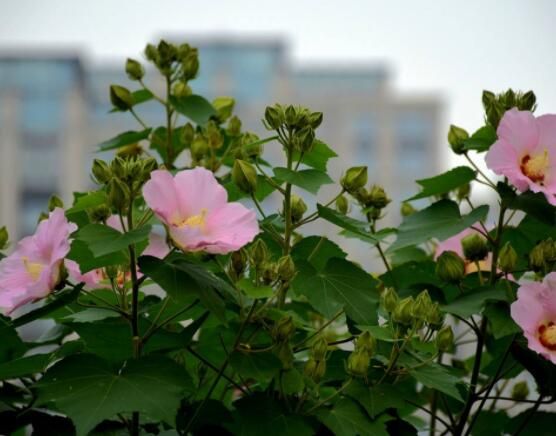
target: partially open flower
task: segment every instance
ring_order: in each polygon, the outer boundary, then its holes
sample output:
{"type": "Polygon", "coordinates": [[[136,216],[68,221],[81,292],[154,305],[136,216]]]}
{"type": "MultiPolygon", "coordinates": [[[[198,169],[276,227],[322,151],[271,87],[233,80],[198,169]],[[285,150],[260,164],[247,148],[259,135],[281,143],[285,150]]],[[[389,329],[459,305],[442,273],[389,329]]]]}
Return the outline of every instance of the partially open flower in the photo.
{"type": "Polygon", "coordinates": [[[236,202],[228,203],[226,190],[219,184],[212,172],[200,167],[179,172],[174,176],[166,170],[156,170],[151,173],[151,179],[144,185],[143,194],[146,202],[162,222],[167,226],[170,237],[176,246],[185,251],[203,251],[214,254],[223,254],[235,251],[252,241],[259,231],[255,212],[236,202]]]}
{"type": "Polygon", "coordinates": [[[70,250],[70,234],[76,230],[77,226],[66,219],[63,209],[57,207],[49,214],[48,218],[40,222],[34,235],[26,237],[19,242],[16,249],[12,254],[0,261],[0,310],[7,314],[27,303],[48,296],[60,282],[64,258],[70,250]]]}
{"type": "Polygon", "coordinates": [[[517,292],[517,299],[511,306],[511,315],[514,320],[521,328],[526,339],[527,339],[529,348],[556,364],[556,273],[547,274],[542,282],[523,282],[517,292]]]}
{"type": "Polygon", "coordinates": [[[515,108],[505,112],[497,130],[498,139],[492,146],[486,156],[487,166],[496,173],[507,177],[510,183],[522,192],[529,190],[543,193],[549,203],[556,205],[556,115],[550,114],[541,116],[537,118],[529,111],[520,111],[515,108]]]}

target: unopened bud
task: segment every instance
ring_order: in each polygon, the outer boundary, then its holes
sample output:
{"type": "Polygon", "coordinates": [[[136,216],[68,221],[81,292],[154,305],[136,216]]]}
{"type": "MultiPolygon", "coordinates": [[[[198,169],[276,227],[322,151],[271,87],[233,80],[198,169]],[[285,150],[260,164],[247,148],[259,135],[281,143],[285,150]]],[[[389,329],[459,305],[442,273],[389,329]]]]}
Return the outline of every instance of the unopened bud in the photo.
{"type": "Polygon", "coordinates": [[[345,175],[342,177],[341,182],[342,187],[349,193],[356,193],[359,189],[363,188],[366,183],[368,178],[367,173],[367,166],[360,166],[358,167],[353,167],[347,170],[345,175]]]}
{"type": "Polygon", "coordinates": [[[418,319],[424,321],[426,320],[432,307],[432,301],[429,294],[427,290],[423,290],[416,298],[413,308],[413,316],[418,319]]]}
{"type": "Polygon", "coordinates": [[[444,317],[441,311],[438,303],[434,302],[430,307],[425,321],[428,323],[431,329],[435,330],[441,327],[444,321],[444,317]]]}
{"type": "Polygon", "coordinates": [[[356,350],[350,354],[347,364],[347,370],[352,376],[359,377],[367,377],[368,369],[370,365],[370,360],[371,358],[367,352],[363,350],[356,350]]]}
{"type": "Polygon", "coordinates": [[[197,161],[203,159],[207,155],[209,151],[209,147],[207,142],[203,135],[197,135],[193,141],[190,146],[190,150],[192,158],[197,161]]]}
{"type": "Polygon", "coordinates": [[[277,342],[283,342],[288,341],[290,337],[294,334],[296,329],[293,320],[292,316],[287,316],[280,319],[274,326],[272,333],[272,335],[277,342]]]}
{"type": "Polygon", "coordinates": [[[414,300],[411,296],[405,298],[401,300],[392,313],[392,318],[395,322],[406,325],[411,325],[413,318],[413,310],[414,300]]]}
{"type": "Polygon", "coordinates": [[[181,142],[187,146],[191,146],[195,137],[195,130],[192,124],[188,122],[183,127],[181,131],[181,142]]]}
{"type": "Polygon", "coordinates": [[[381,295],[381,303],[383,307],[388,313],[392,313],[396,308],[399,302],[399,298],[397,293],[394,288],[385,288],[381,295]]]}
{"type": "Polygon", "coordinates": [[[325,359],[319,360],[313,358],[309,358],[304,367],[304,372],[305,376],[317,383],[321,380],[324,375],[326,371],[326,363],[325,359]]]}
{"type": "Polygon", "coordinates": [[[533,91],[528,91],[521,96],[518,102],[518,108],[521,110],[525,110],[534,111],[534,110],[536,106],[536,97],[533,91]]]}
{"type": "Polygon", "coordinates": [[[213,100],[213,106],[217,112],[218,121],[222,122],[226,121],[232,115],[235,104],[235,100],[230,97],[218,97],[213,100]]]}
{"type": "Polygon", "coordinates": [[[186,83],[182,82],[176,82],[173,86],[172,90],[172,94],[177,98],[179,99],[181,98],[185,98],[191,95],[192,95],[192,90],[190,86],[186,83]]]}
{"type": "Polygon", "coordinates": [[[328,350],[328,343],[324,337],[321,336],[312,344],[311,349],[311,354],[314,359],[319,360],[324,360],[326,356],[326,354],[328,350]]]}
{"type": "Polygon", "coordinates": [[[462,238],[461,242],[465,258],[473,262],[477,262],[483,260],[487,257],[488,253],[488,248],[486,239],[477,233],[473,233],[462,238]]]}
{"type": "Polygon", "coordinates": [[[526,399],[529,395],[530,392],[526,381],[521,381],[519,382],[518,382],[513,386],[511,394],[511,398],[517,401],[522,401],[526,399]]]}
{"type": "Polygon", "coordinates": [[[274,282],[275,282],[278,277],[277,264],[273,262],[268,262],[264,264],[263,263],[262,272],[262,280],[265,285],[269,285],[274,282]]]}
{"type": "Polygon", "coordinates": [[[407,202],[403,202],[400,210],[402,216],[405,217],[409,216],[415,213],[417,211],[416,210],[411,204],[407,202]]]}
{"type": "Polygon", "coordinates": [[[518,258],[518,256],[516,252],[508,241],[502,248],[499,253],[498,264],[501,271],[505,273],[509,273],[515,270],[518,258]]]}
{"type": "Polygon", "coordinates": [[[454,342],[454,335],[451,326],[445,326],[437,332],[435,341],[437,349],[442,352],[446,352],[452,349],[454,342]]]}
{"type": "Polygon", "coordinates": [[[9,235],[6,227],[5,226],[1,226],[3,227],[0,227],[0,250],[7,248],[9,237],[9,235]]]}
{"type": "Polygon", "coordinates": [[[104,184],[108,182],[112,177],[112,172],[110,168],[106,162],[98,159],[94,159],[92,169],[92,173],[95,180],[97,184],[104,184]]]}
{"type": "Polygon", "coordinates": [[[391,201],[388,197],[385,191],[381,186],[377,185],[373,185],[370,190],[368,195],[368,199],[366,205],[368,207],[372,207],[379,210],[387,206],[391,201]]]}
{"type": "Polygon", "coordinates": [[[111,206],[115,209],[119,211],[123,210],[128,206],[130,193],[128,186],[123,183],[120,179],[114,178],[109,182],[108,189],[108,201],[111,206]]]}
{"type": "Polygon", "coordinates": [[[312,128],[313,129],[317,129],[321,124],[323,120],[323,113],[321,112],[314,112],[310,114],[308,118],[309,124],[312,128]]]}
{"type": "Polygon", "coordinates": [[[48,209],[51,213],[54,209],[59,208],[63,208],[64,204],[60,197],[56,195],[52,195],[49,200],[48,205],[48,209]]]}
{"type": "Polygon", "coordinates": [[[304,153],[308,152],[312,149],[315,139],[315,132],[311,127],[307,126],[300,130],[296,135],[294,141],[296,147],[299,151],[304,153]]]}
{"type": "Polygon", "coordinates": [[[463,154],[465,150],[464,148],[465,144],[465,140],[469,139],[469,135],[464,129],[454,125],[451,125],[448,134],[448,141],[451,147],[455,154],[463,154]]]}
{"type": "Polygon", "coordinates": [[[188,81],[195,78],[198,72],[199,68],[199,63],[198,54],[196,49],[192,49],[190,53],[186,58],[182,60],[182,66],[185,79],[188,81]]]}
{"type": "Polygon", "coordinates": [[[134,100],[133,96],[130,91],[126,88],[118,85],[110,85],[110,98],[112,105],[118,109],[125,111],[129,110],[134,104],[134,100]]]}
{"type": "Polygon", "coordinates": [[[292,221],[295,223],[300,221],[307,210],[307,206],[301,197],[300,197],[292,193],[291,198],[291,213],[292,221]]]}
{"type": "Polygon", "coordinates": [[[144,77],[145,71],[141,64],[137,61],[133,59],[128,58],[125,66],[125,70],[127,74],[130,79],[136,81],[140,80],[144,77]]]}
{"type": "Polygon", "coordinates": [[[267,260],[269,256],[268,248],[266,244],[263,240],[259,238],[253,244],[250,249],[250,260],[252,264],[255,268],[260,268],[267,260]]]}
{"type": "Polygon", "coordinates": [[[114,159],[113,159],[110,165],[111,172],[114,177],[118,178],[123,180],[127,178],[128,174],[128,169],[126,163],[126,161],[122,158],[118,156],[114,159]]]}
{"type": "Polygon", "coordinates": [[[359,351],[364,351],[368,353],[370,357],[374,354],[376,350],[377,342],[375,338],[367,331],[362,332],[357,339],[355,346],[355,349],[359,351]]]}
{"type": "Polygon", "coordinates": [[[449,283],[453,283],[461,281],[465,275],[465,264],[462,258],[456,253],[452,251],[445,251],[437,258],[436,275],[442,280],[449,283]]]}
{"type": "Polygon", "coordinates": [[[239,136],[241,133],[242,122],[241,121],[238,117],[234,115],[230,119],[228,123],[227,131],[230,136],[239,136]]]}
{"type": "Polygon", "coordinates": [[[349,208],[349,202],[347,198],[343,195],[342,195],[337,198],[335,203],[336,205],[336,209],[341,213],[345,215],[348,212],[349,208]]]}
{"type": "Polygon", "coordinates": [[[232,180],[240,190],[246,193],[251,194],[255,192],[257,188],[257,173],[253,165],[245,161],[236,158],[232,170],[232,180]]]}
{"type": "Polygon", "coordinates": [[[457,193],[457,199],[460,201],[464,199],[469,197],[471,190],[471,185],[470,183],[466,183],[458,188],[457,193]]]}
{"type": "Polygon", "coordinates": [[[285,114],[285,121],[287,125],[291,127],[295,125],[297,121],[297,112],[294,106],[290,105],[286,107],[285,114]]]}
{"type": "Polygon", "coordinates": [[[284,121],[284,113],[281,107],[277,105],[273,106],[268,106],[265,110],[265,120],[268,127],[272,130],[277,130],[281,126],[284,121]]]}
{"type": "Polygon", "coordinates": [[[145,56],[149,61],[153,62],[157,60],[158,58],[158,51],[156,47],[152,44],[147,44],[144,51],[145,55],[145,56]]]}
{"type": "Polygon", "coordinates": [[[277,263],[277,267],[278,275],[281,280],[285,282],[291,281],[295,275],[296,272],[295,265],[291,256],[287,255],[280,258],[277,263]]]}
{"type": "Polygon", "coordinates": [[[89,216],[91,221],[95,223],[99,223],[100,222],[104,223],[111,215],[112,214],[110,208],[106,205],[99,205],[99,206],[92,208],[89,212],[89,216]]]}
{"type": "Polygon", "coordinates": [[[287,342],[281,342],[276,345],[275,349],[275,353],[282,363],[282,370],[288,370],[292,368],[293,360],[294,362],[294,357],[292,349],[289,343],[287,342]]]}
{"type": "Polygon", "coordinates": [[[247,257],[246,253],[243,248],[239,250],[234,252],[230,255],[230,265],[232,269],[233,269],[237,276],[241,275],[245,271],[247,264],[247,257]]]}
{"type": "Polygon", "coordinates": [[[244,135],[241,142],[241,149],[243,156],[250,158],[254,158],[258,157],[262,154],[263,150],[263,145],[259,142],[259,138],[257,135],[249,133],[244,135]]]}

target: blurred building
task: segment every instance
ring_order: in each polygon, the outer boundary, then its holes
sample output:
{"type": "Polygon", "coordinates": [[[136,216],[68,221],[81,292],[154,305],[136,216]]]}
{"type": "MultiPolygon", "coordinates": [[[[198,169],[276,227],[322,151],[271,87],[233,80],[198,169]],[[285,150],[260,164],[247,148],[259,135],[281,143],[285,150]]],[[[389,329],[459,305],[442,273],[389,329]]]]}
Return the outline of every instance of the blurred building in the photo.
{"type": "MultiPolygon", "coordinates": [[[[399,201],[416,192],[415,179],[432,174],[439,169],[439,128],[442,105],[436,96],[413,97],[397,93],[390,87],[388,70],[383,66],[292,66],[284,42],[280,40],[205,39],[189,41],[200,50],[201,70],[198,78],[191,83],[194,92],[210,98],[225,95],[236,98],[236,111],[243,121],[246,129],[265,135],[261,120],[266,105],[276,102],[302,104],[324,113],[324,121],[317,134],[341,156],[331,161],[330,168],[333,178],[338,179],[346,168],[353,165],[368,165],[370,181],[382,184],[394,200],[389,212],[390,222],[399,220],[399,201]]],[[[69,200],[72,192],[89,186],[88,165],[95,156],[95,145],[125,130],[139,129],[135,120],[126,113],[110,113],[108,90],[110,84],[117,83],[134,88],[125,75],[123,65],[86,66],[78,54],[57,55],[24,53],[13,56],[0,54],[0,223],[5,223],[13,236],[32,233],[39,212],[45,209],[49,195],[54,192],[69,200]]],[[[164,115],[155,102],[149,102],[136,109],[152,125],[164,125],[164,115]]],[[[325,186],[319,197],[325,200],[335,193],[325,186]]],[[[151,81],[152,88],[157,89],[163,84],[151,81]]]]}

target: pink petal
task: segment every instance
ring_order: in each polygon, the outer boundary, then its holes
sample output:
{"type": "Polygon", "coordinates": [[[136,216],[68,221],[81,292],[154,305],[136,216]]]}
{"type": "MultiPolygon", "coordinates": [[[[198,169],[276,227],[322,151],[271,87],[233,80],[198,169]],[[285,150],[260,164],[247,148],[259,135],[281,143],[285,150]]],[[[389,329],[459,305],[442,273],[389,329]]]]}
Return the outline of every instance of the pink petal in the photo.
{"type": "Polygon", "coordinates": [[[143,196],[148,206],[154,211],[157,216],[167,224],[171,223],[173,219],[179,218],[180,214],[180,204],[175,187],[174,180],[170,172],[163,170],[152,171],[150,180],[146,182],[143,188],[143,196]]]}
{"type": "Polygon", "coordinates": [[[77,226],[73,223],[69,223],[65,216],[63,209],[57,208],[50,213],[49,218],[40,222],[36,232],[33,237],[39,253],[45,260],[50,258],[61,259],[66,256],[70,249],[69,235],[77,230],[77,226]]]}
{"type": "Polygon", "coordinates": [[[149,236],[149,241],[148,245],[143,252],[142,255],[147,255],[156,257],[162,259],[171,251],[166,242],[166,238],[155,233],[151,233],[149,236]]]}
{"type": "Polygon", "coordinates": [[[227,192],[218,182],[212,172],[202,167],[197,167],[191,170],[185,170],[176,174],[175,179],[175,183],[181,210],[185,218],[200,214],[204,209],[209,212],[225,205],[227,200],[227,192]]]}
{"type": "Polygon", "coordinates": [[[495,172],[497,174],[508,177],[509,181],[520,191],[526,191],[531,183],[530,179],[523,174],[520,167],[520,157],[511,143],[504,139],[498,139],[491,147],[487,153],[485,160],[488,168],[495,172]]]}
{"type": "Polygon", "coordinates": [[[537,144],[539,139],[539,131],[534,115],[529,111],[519,111],[517,107],[505,112],[498,127],[497,132],[499,139],[511,144],[519,158],[527,152],[531,151],[537,144]]]}

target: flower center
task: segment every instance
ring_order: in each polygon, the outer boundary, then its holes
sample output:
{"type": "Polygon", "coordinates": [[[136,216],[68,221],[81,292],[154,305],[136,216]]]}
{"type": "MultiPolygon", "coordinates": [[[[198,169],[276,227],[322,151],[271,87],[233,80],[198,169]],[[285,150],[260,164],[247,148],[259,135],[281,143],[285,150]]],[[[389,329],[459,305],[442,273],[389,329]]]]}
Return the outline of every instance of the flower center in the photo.
{"type": "Polygon", "coordinates": [[[522,158],[520,168],[524,175],[525,175],[533,181],[540,184],[544,184],[545,175],[550,165],[550,163],[547,149],[545,149],[543,153],[535,156],[526,155],[522,158]]]}
{"type": "Polygon", "coordinates": [[[556,351],[556,325],[552,322],[550,322],[546,325],[541,325],[538,329],[539,336],[539,340],[543,346],[551,350],[556,351]]]}
{"type": "Polygon", "coordinates": [[[29,257],[22,257],[22,260],[24,264],[25,268],[27,272],[32,278],[35,281],[37,281],[45,267],[44,265],[40,263],[30,262],[28,258],[29,257]]]}
{"type": "Polygon", "coordinates": [[[199,227],[202,231],[204,227],[206,219],[207,211],[208,213],[207,209],[202,209],[200,214],[191,216],[184,220],[180,223],[179,222],[178,227],[182,228],[188,226],[186,227],[190,227],[194,228],[199,227]]]}

